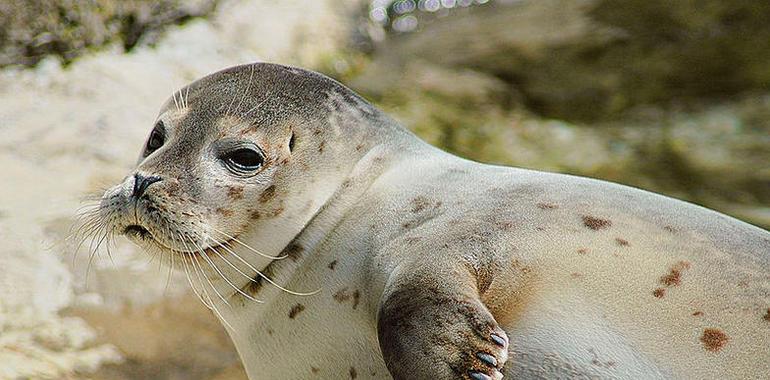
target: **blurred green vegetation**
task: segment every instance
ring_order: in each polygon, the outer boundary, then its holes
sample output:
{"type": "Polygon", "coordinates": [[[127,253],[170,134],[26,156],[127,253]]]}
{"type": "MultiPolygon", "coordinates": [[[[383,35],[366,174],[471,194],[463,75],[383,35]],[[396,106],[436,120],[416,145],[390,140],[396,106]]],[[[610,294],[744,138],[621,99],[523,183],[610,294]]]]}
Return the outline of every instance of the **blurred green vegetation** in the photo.
{"type": "Polygon", "coordinates": [[[181,24],[194,17],[201,17],[213,12],[219,0],[197,0],[193,1],[179,0],[3,0],[0,4],[0,67],[11,65],[33,66],[48,55],[58,56],[66,64],[90,50],[117,42],[128,52],[141,41],[149,44],[159,37],[160,32],[169,26],[181,24]]]}

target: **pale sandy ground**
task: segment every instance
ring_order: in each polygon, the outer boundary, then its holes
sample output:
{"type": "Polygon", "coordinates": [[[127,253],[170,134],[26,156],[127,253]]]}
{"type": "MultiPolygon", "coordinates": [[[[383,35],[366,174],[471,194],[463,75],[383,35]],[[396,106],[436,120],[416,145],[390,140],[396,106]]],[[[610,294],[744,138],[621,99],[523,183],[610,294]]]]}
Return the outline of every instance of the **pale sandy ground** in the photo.
{"type": "Polygon", "coordinates": [[[346,12],[337,1],[230,1],[223,4],[209,21],[195,21],[170,31],[156,47],[142,47],[127,55],[115,49],[86,56],[65,69],[54,60],[47,60],[34,70],[0,70],[0,273],[0,379],[41,378],[151,378],[155,376],[184,379],[205,378],[231,379],[243,376],[229,342],[218,323],[189,296],[183,275],[176,274],[166,287],[166,271],[122,238],[118,240],[110,261],[104,253],[92,263],[87,283],[88,252],[83,248],[75,258],[75,245],[65,240],[82,197],[107,186],[125,176],[133,164],[161,103],[176,89],[198,77],[234,64],[264,60],[314,67],[326,52],[334,51],[346,32],[342,18],[346,12]]]}

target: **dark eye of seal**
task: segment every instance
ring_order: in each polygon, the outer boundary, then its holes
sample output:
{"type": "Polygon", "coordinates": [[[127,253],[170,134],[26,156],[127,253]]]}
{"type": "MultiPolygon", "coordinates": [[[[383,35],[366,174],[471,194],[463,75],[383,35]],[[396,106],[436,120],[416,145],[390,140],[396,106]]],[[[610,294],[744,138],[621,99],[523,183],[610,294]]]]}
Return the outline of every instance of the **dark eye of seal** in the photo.
{"type": "Polygon", "coordinates": [[[145,155],[149,155],[163,145],[165,141],[165,130],[163,122],[159,121],[155,126],[149,138],[147,143],[145,155]]]}
{"type": "Polygon", "coordinates": [[[238,174],[249,174],[261,168],[264,162],[264,156],[259,152],[250,148],[240,148],[227,153],[221,157],[229,169],[238,174]]]}

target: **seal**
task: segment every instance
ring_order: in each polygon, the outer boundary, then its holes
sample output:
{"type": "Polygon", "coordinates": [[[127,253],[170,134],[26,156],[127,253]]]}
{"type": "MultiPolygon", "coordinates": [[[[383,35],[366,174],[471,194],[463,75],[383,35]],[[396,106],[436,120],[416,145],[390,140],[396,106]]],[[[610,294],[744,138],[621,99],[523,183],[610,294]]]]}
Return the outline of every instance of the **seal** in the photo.
{"type": "Polygon", "coordinates": [[[637,189],[592,179],[477,163],[457,157],[426,144],[343,85],[318,73],[274,64],[260,63],[232,67],[205,77],[176,92],[162,108],[133,172],[103,195],[97,218],[106,231],[122,234],[186,272],[192,288],[229,331],[250,379],[361,378],[428,379],[573,378],[762,378],[770,372],[770,232],[701,207],[637,189]]]}

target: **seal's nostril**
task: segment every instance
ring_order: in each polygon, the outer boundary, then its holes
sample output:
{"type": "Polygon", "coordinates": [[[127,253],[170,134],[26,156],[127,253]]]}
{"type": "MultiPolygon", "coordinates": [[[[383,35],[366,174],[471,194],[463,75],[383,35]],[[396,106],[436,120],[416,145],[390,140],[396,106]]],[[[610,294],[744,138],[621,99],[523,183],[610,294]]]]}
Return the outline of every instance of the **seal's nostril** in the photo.
{"type": "Polygon", "coordinates": [[[135,180],[133,189],[132,196],[133,197],[137,198],[144,194],[147,188],[152,184],[156,182],[161,181],[161,177],[153,176],[145,177],[138,173],[133,176],[135,180]]]}

